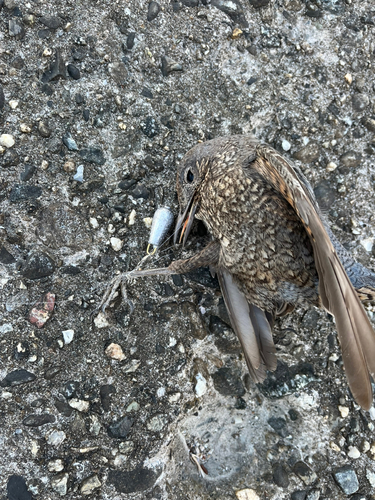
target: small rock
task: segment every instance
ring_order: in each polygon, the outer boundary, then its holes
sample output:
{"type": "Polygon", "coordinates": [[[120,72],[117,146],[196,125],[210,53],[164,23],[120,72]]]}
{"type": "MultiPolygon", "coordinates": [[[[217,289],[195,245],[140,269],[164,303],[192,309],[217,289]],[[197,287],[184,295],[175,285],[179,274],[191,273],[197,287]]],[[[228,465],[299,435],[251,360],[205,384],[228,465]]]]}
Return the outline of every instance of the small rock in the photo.
{"type": "Polygon", "coordinates": [[[232,31],[231,38],[233,39],[237,39],[241,37],[243,33],[242,29],[236,28],[232,31]]]}
{"type": "Polygon", "coordinates": [[[310,163],[315,161],[319,159],[321,151],[320,146],[315,142],[310,142],[300,150],[294,153],[293,156],[296,159],[304,163],[310,163]]]}
{"type": "Polygon", "coordinates": [[[307,491],[305,490],[297,490],[291,494],[291,500],[306,500],[307,491]]]}
{"type": "Polygon", "coordinates": [[[63,144],[70,150],[73,151],[77,151],[78,149],[78,147],[76,141],[75,141],[70,133],[71,132],[67,132],[63,135],[62,140],[63,144]]]}
{"type": "Polygon", "coordinates": [[[97,475],[94,475],[89,477],[82,481],[80,488],[80,491],[82,495],[90,495],[93,491],[101,486],[101,483],[97,475]]]}
{"type": "Polygon", "coordinates": [[[0,383],[0,387],[12,387],[26,383],[33,382],[37,377],[32,373],[24,369],[19,369],[11,372],[6,375],[4,379],[0,383]]]}
{"type": "Polygon", "coordinates": [[[23,423],[25,426],[32,427],[39,427],[46,424],[55,422],[55,418],[53,415],[49,414],[33,414],[28,416],[23,419],[23,423]]]}
{"type": "Polygon", "coordinates": [[[220,394],[227,396],[237,396],[241,397],[245,394],[245,390],[240,377],[237,373],[230,368],[224,367],[216,371],[212,376],[215,388],[220,394]]]}
{"type": "Polygon", "coordinates": [[[9,199],[12,203],[20,202],[28,200],[33,200],[39,198],[43,192],[41,186],[23,185],[19,185],[17,184],[12,187],[10,194],[9,199]]]}
{"type": "Polygon", "coordinates": [[[368,107],[369,103],[369,97],[365,94],[359,93],[357,93],[353,95],[352,100],[352,105],[354,110],[358,112],[361,112],[368,107]]]}
{"type": "Polygon", "coordinates": [[[0,137],[0,146],[7,147],[5,148],[10,148],[14,146],[15,142],[14,138],[12,135],[8,134],[2,134],[0,137]]]}
{"type": "Polygon", "coordinates": [[[336,170],[337,166],[337,164],[333,162],[329,162],[326,167],[326,171],[328,172],[332,172],[332,171],[336,170]]]}
{"type": "Polygon", "coordinates": [[[36,167],[33,165],[32,165],[26,164],[24,170],[20,175],[20,177],[21,181],[25,182],[30,180],[35,172],[36,171],[36,167]]]}
{"type": "Polygon", "coordinates": [[[357,476],[354,470],[349,466],[345,466],[336,470],[333,474],[335,480],[342,490],[346,495],[350,495],[358,491],[359,487],[357,476]]]}
{"type": "Polygon", "coordinates": [[[116,393],[116,390],[114,386],[110,384],[106,384],[100,387],[100,394],[101,404],[103,408],[104,411],[108,411],[110,410],[111,402],[111,395],[116,393]]]}
{"type": "Polygon", "coordinates": [[[282,142],[282,147],[284,151],[289,151],[291,147],[291,146],[290,142],[284,139],[282,142]]]}
{"type": "Polygon", "coordinates": [[[371,471],[370,469],[366,469],[366,477],[368,480],[372,488],[375,488],[375,472],[371,471]]]}
{"type": "Polygon", "coordinates": [[[67,472],[62,474],[57,475],[51,479],[51,488],[57,493],[61,496],[65,496],[67,493],[67,488],[69,476],[67,472]]]}
{"type": "Polygon", "coordinates": [[[48,28],[52,29],[56,29],[60,27],[61,25],[61,20],[59,17],[55,16],[42,16],[39,20],[42,24],[48,28]]]}
{"type": "Polygon", "coordinates": [[[74,330],[64,330],[66,331],[62,331],[62,333],[65,345],[70,344],[72,341],[74,337],[74,330]]]}
{"type": "Polygon", "coordinates": [[[38,131],[41,136],[45,138],[51,137],[50,136],[52,132],[47,123],[43,121],[40,121],[38,124],[38,131]]]}
{"type": "Polygon", "coordinates": [[[108,69],[109,73],[117,84],[122,86],[126,84],[128,80],[129,75],[128,74],[128,70],[123,62],[116,62],[109,64],[108,69]]]}
{"type": "Polygon", "coordinates": [[[49,70],[42,74],[41,80],[43,83],[47,83],[55,79],[60,76],[64,78],[66,77],[66,69],[65,62],[62,57],[60,51],[56,51],[54,60],[51,62],[49,70]]]}
{"type": "Polygon", "coordinates": [[[52,430],[47,436],[47,443],[53,446],[58,446],[66,439],[66,435],[65,432],[56,430],[52,430]]]}
{"type": "Polygon", "coordinates": [[[310,485],[316,481],[317,477],[316,473],[305,463],[301,461],[300,461],[295,464],[293,468],[293,472],[307,485],[310,485]]]}
{"type": "Polygon", "coordinates": [[[21,123],[20,126],[20,131],[23,133],[31,133],[32,129],[33,128],[29,125],[24,123],[21,123]]]}
{"type": "Polygon", "coordinates": [[[197,397],[200,397],[204,395],[207,391],[207,382],[205,378],[203,377],[201,373],[198,373],[195,377],[197,382],[194,388],[197,397]]]}
{"type": "Polygon", "coordinates": [[[239,490],[235,493],[238,500],[260,500],[260,498],[256,492],[255,490],[249,488],[245,488],[247,489],[239,490]]]}
{"type": "Polygon", "coordinates": [[[280,417],[270,417],[267,422],[280,436],[286,438],[289,434],[289,432],[286,426],[286,421],[284,418],[280,417]]]}
{"type": "Polygon", "coordinates": [[[19,103],[19,101],[17,100],[10,100],[8,104],[9,104],[9,107],[13,110],[14,110],[18,107],[19,103]]]}
{"type": "Polygon", "coordinates": [[[321,493],[320,489],[312,489],[307,493],[306,500],[319,500],[321,497],[321,493]]]}
{"type": "Polygon", "coordinates": [[[52,472],[61,472],[64,468],[64,463],[62,459],[53,459],[55,460],[50,460],[47,465],[49,471],[52,472]]]}
{"type": "Polygon", "coordinates": [[[361,162],[362,157],[360,153],[359,153],[355,151],[351,150],[341,155],[340,160],[344,167],[347,167],[348,169],[357,167],[361,162]]]}
{"type": "Polygon", "coordinates": [[[368,130],[371,132],[375,133],[375,118],[363,117],[361,121],[362,125],[368,130]]]}
{"type": "Polygon", "coordinates": [[[90,405],[88,401],[82,400],[75,398],[73,398],[68,401],[69,406],[77,410],[78,411],[86,413],[89,409],[90,405]]]}
{"type": "Polygon", "coordinates": [[[289,481],[288,474],[284,467],[283,468],[282,464],[278,463],[273,466],[273,479],[276,485],[282,488],[287,488],[289,485],[289,481]]]}
{"type": "Polygon", "coordinates": [[[132,401],[134,402],[130,403],[126,409],[126,412],[130,412],[134,411],[135,412],[139,410],[140,409],[140,405],[136,401],[132,401]]]}
{"type": "Polygon", "coordinates": [[[113,422],[108,426],[107,431],[108,435],[112,438],[119,439],[125,439],[128,435],[130,431],[133,424],[133,420],[130,416],[126,416],[117,421],[113,422]]]}
{"type": "Polygon", "coordinates": [[[83,160],[87,161],[87,162],[99,165],[103,165],[106,161],[106,160],[101,149],[100,148],[88,147],[90,148],[83,149],[79,151],[79,154],[83,160]]]}
{"type": "Polygon", "coordinates": [[[73,177],[73,179],[77,181],[82,183],[84,180],[83,173],[84,175],[84,167],[83,165],[79,165],[77,168],[76,173],[73,177]]]}
{"type": "MultiPolygon", "coordinates": [[[[113,486],[118,492],[126,494],[148,490],[153,486],[157,479],[158,475],[153,470],[139,467],[133,470],[109,470],[107,483],[113,486]]],[[[254,498],[253,500],[259,500],[254,498]]]]}
{"type": "Polygon", "coordinates": [[[159,132],[159,127],[154,117],[148,116],[145,120],[141,125],[141,129],[144,134],[145,135],[150,138],[152,138],[156,136],[159,132]]]}
{"type": "Polygon", "coordinates": [[[0,246],[0,263],[5,264],[10,264],[14,263],[16,259],[14,257],[3,245],[1,248],[0,246]]]}
{"type": "Polygon", "coordinates": [[[346,418],[349,414],[349,409],[350,408],[339,405],[338,408],[342,418],[346,418]]]}
{"type": "Polygon", "coordinates": [[[74,172],[76,168],[75,166],[75,162],[71,160],[69,160],[65,162],[63,166],[63,170],[68,173],[70,173],[74,172]]]}
{"type": "Polygon", "coordinates": [[[182,71],[183,69],[182,65],[178,63],[172,59],[166,56],[162,56],[161,59],[161,69],[163,76],[167,77],[170,73],[178,71],[182,71]]]}
{"type": "Polygon", "coordinates": [[[350,86],[353,80],[353,78],[351,74],[349,73],[347,73],[344,78],[345,78],[346,81],[350,86]]]}
{"type": "Polygon", "coordinates": [[[245,28],[249,27],[245,15],[239,0],[232,0],[228,2],[227,0],[212,0],[212,5],[223,12],[235,23],[245,28]]]}
{"type": "Polygon", "coordinates": [[[128,34],[126,42],[126,46],[128,50],[131,50],[134,46],[136,34],[135,32],[132,32],[128,34]]]}
{"type": "Polygon", "coordinates": [[[105,354],[110,358],[120,361],[124,360],[126,356],[125,355],[120,345],[115,343],[110,343],[112,344],[109,344],[105,351],[105,354]]]}
{"type": "Polygon", "coordinates": [[[4,107],[5,103],[5,98],[3,89],[1,85],[0,86],[0,109],[1,111],[4,107]]]}
{"type": "Polygon", "coordinates": [[[13,331],[13,327],[10,323],[6,323],[0,326],[0,333],[1,335],[12,332],[13,331]]]}
{"type": "Polygon", "coordinates": [[[25,480],[22,476],[16,475],[12,475],[8,478],[7,487],[7,498],[10,500],[32,500],[32,495],[27,486],[25,480]]]}
{"type": "Polygon", "coordinates": [[[348,449],[348,454],[347,452],[348,457],[353,458],[351,459],[356,459],[360,457],[360,452],[357,447],[353,446],[349,446],[348,449]]]}
{"type": "Polygon", "coordinates": [[[67,69],[69,76],[75,80],[79,80],[81,75],[79,70],[76,66],[72,64],[68,64],[67,69]]]}
{"type": "Polygon", "coordinates": [[[147,423],[147,429],[153,432],[160,432],[164,427],[166,423],[165,419],[162,415],[158,415],[154,417],[147,423]]]}
{"type": "Polygon", "coordinates": [[[155,1],[151,1],[149,4],[148,9],[147,20],[150,22],[155,19],[158,15],[161,9],[160,5],[155,1]]]}
{"type": "Polygon", "coordinates": [[[10,166],[17,165],[19,162],[19,157],[16,151],[8,148],[2,156],[0,154],[0,160],[2,168],[6,168],[10,166]]]}
{"type": "Polygon", "coordinates": [[[120,239],[116,237],[111,237],[110,239],[110,243],[114,251],[119,252],[122,248],[124,243],[123,240],[120,239]]]}
{"type": "Polygon", "coordinates": [[[130,214],[129,217],[128,222],[129,226],[131,226],[135,224],[136,213],[137,212],[133,209],[130,214]]]}
{"type": "Polygon", "coordinates": [[[97,316],[94,319],[94,323],[97,328],[105,328],[109,326],[109,324],[106,317],[104,313],[100,312],[99,312],[97,316]]]}
{"type": "Polygon", "coordinates": [[[9,34],[11,37],[15,37],[17,40],[21,40],[25,35],[26,32],[24,26],[19,22],[13,19],[10,19],[8,23],[9,34]]]}

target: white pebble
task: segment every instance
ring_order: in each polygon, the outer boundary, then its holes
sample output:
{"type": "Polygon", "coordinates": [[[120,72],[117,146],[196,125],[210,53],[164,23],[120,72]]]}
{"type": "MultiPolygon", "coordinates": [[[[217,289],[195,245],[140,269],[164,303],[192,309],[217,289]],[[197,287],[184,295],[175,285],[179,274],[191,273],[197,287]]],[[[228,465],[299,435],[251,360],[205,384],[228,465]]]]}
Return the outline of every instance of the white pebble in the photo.
{"type": "Polygon", "coordinates": [[[43,160],[41,163],[41,169],[43,170],[47,170],[47,169],[49,165],[47,160],[43,160]]]}
{"type": "Polygon", "coordinates": [[[249,488],[245,488],[247,489],[240,490],[236,492],[236,496],[238,500],[260,500],[260,498],[255,491],[255,490],[249,488]]]}
{"type": "Polygon", "coordinates": [[[116,237],[111,237],[110,239],[110,243],[113,249],[113,250],[117,252],[121,250],[123,245],[123,241],[120,239],[116,237]]]}
{"type": "Polygon", "coordinates": [[[370,469],[366,469],[366,478],[367,478],[369,482],[373,489],[374,487],[375,489],[375,472],[371,471],[370,469]]]}
{"type": "Polygon", "coordinates": [[[69,406],[81,412],[87,412],[89,409],[89,402],[84,400],[80,400],[76,398],[73,398],[69,400],[69,406]]]}
{"type": "Polygon", "coordinates": [[[15,141],[13,136],[9,134],[2,134],[0,137],[0,145],[6,147],[6,148],[10,148],[14,146],[15,142],[15,141]]]}
{"type": "Polygon", "coordinates": [[[20,126],[20,131],[23,133],[31,133],[31,129],[32,130],[30,126],[24,123],[21,123],[20,126]]]}
{"type": "Polygon", "coordinates": [[[337,166],[337,164],[333,162],[329,162],[326,167],[326,171],[328,172],[332,172],[332,171],[336,170],[337,166]]]}
{"type": "Polygon", "coordinates": [[[345,78],[345,79],[349,85],[352,83],[353,79],[351,74],[349,73],[347,73],[344,78],[345,78]]]}
{"type": "Polygon", "coordinates": [[[349,408],[344,406],[339,405],[338,408],[340,412],[342,418],[346,418],[349,414],[349,408]]]}
{"type": "Polygon", "coordinates": [[[64,463],[62,459],[56,459],[49,461],[47,465],[49,472],[61,472],[64,468],[64,463]]]}
{"type": "Polygon", "coordinates": [[[200,397],[204,395],[207,391],[207,384],[206,379],[200,374],[202,373],[198,373],[195,378],[196,378],[197,382],[194,389],[197,396],[198,397],[200,397]]]}
{"type": "Polygon", "coordinates": [[[66,331],[62,331],[64,341],[65,345],[70,344],[72,341],[74,337],[74,330],[64,330],[66,331]]]}
{"type": "Polygon", "coordinates": [[[371,407],[369,411],[369,415],[371,419],[371,420],[375,420],[375,408],[373,407],[371,407]]]}
{"type": "Polygon", "coordinates": [[[130,214],[129,217],[129,224],[130,226],[135,224],[136,211],[133,209],[130,214]]]}
{"type": "Polygon", "coordinates": [[[369,237],[369,238],[364,239],[360,241],[361,245],[364,247],[367,252],[371,252],[373,247],[374,242],[374,238],[369,237]]]}
{"type": "Polygon", "coordinates": [[[84,166],[83,165],[79,165],[77,168],[76,174],[73,177],[73,179],[77,181],[82,183],[83,181],[84,166]]]}
{"type": "Polygon", "coordinates": [[[51,445],[56,446],[60,445],[66,438],[66,436],[65,432],[61,431],[54,430],[48,435],[47,439],[47,443],[51,445]]]}
{"type": "Polygon", "coordinates": [[[45,50],[44,50],[42,55],[45,57],[48,57],[52,55],[52,50],[49,48],[45,48],[45,50]]]}
{"type": "Polygon", "coordinates": [[[350,458],[356,459],[360,457],[360,452],[357,447],[353,446],[349,446],[349,450],[347,454],[350,458]]]}
{"type": "Polygon", "coordinates": [[[104,313],[100,312],[99,312],[97,316],[95,317],[94,322],[95,326],[100,329],[103,328],[105,328],[109,326],[109,324],[104,313]]]}
{"type": "Polygon", "coordinates": [[[112,344],[109,344],[105,351],[105,353],[108,357],[116,360],[121,361],[125,359],[125,355],[120,345],[115,343],[110,343],[112,344]]]}
{"type": "Polygon", "coordinates": [[[92,217],[89,219],[90,225],[91,225],[93,229],[97,229],[99,226],[99,224],[96,218],[92,217]]]}
{"type": "Polygon", "coordinates": [[[12,109],[16,109],[18,107],[19,101],[15,100],[10,100],[9,103],[10,108],[12,109]]]}
{"type": "Polygon", "coordinates": [[[13,328],[11,324],[10,323],[6,323],[0,326],[0,334],[3,334],[8,333],[13,331],[13,328]]]}
{"type": "Polygon", "coordinates": [[[164,387],[160,387],[159,389],[158,387],[157,394],[157,395],[159,398],[164,396],[166,391],[165,392],[165,388],[164,387]]]}
{"type": "Polygon", "coordinates": [[[170,403],[174,403],[178,401],[180,399],[181,395],[182,394],[178,392],[176,393],[175,393],[171,395],[170,395],[168,399],[170,403]]]}
{"type": "Polygon", "coordinates": [[[153,219],[151,217],[147,217],[143,219],[143,221],[147,229],[151,229],[152,221],[153,219]]]}
{"type": "Polygon", "coordinates": [[[282,147],[284,151],[289,151],[291,147],[291,145],[288,141],[284,139],[282,142],[282,147]]]}

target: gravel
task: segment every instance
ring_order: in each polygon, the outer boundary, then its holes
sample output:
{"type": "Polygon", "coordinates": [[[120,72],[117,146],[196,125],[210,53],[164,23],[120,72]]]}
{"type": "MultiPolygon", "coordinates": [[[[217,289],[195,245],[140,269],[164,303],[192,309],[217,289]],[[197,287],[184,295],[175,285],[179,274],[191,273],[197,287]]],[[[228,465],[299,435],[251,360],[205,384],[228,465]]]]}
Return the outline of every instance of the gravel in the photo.
{"type": "MultiPolygon", "coordinates": [[[[374,159],[375,103],[373,93],[374,10],[372,1],[213,0],[98,2],[27,2],[23,0],[0,0],[0,292],[2,307],[0,325],[1,466],[0,497],[21,499],[42,498],[133,498],[223,500],[230,498],[337,499],[350,494],[366,499],[372,495],[375,453],[373,416],[354,405],[344,375],[333,321],[321,310],[298,311],[277,321],[274,334],[280,361],[277,369],[258,387],[250,381],[238,341],[230,327],[217,282],[206,268],[183,276],[139,278],[127,284],[125,302],[117,294],[104,314],[93,314],[111,278],[136,266],[146,253],[151,221],[157,208],[167,206],[178,216],[175,188],[176,166],[195,143],[226,134],[255,134],[302,167],[340,240],[365,266],[374,267],[374,159]]],[[[197,223],[185,249],[171,247],[170,239],[149,262],[149,266],[167,266],[173,259],[184,258],[206,244],[205,230],[197,223]]]]}

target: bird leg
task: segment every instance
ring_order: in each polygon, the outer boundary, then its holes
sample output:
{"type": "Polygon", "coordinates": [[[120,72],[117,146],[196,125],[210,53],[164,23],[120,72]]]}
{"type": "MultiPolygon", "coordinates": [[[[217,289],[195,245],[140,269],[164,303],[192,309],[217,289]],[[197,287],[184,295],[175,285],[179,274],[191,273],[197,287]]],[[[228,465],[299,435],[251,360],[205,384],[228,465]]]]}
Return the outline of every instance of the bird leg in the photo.
{"type": "Polygon", "coordinates": [[[124,300],[128,302],[125,284],[128,279],[148,276],[163,275],[183,274],[203,266],[217,266],[219,258],[220,246],[220,242],[214,241],[210,243],[200,252],[188,259],[173,261],[167,268],[143,269],[139,267],[148,259],[149,255],[141,260],[136,269],[119,275],[112,280],[105,293],[97,310],[101,310],[103,313],[113,299],[119,287],[121,287],[122,296],[124,300]]]}

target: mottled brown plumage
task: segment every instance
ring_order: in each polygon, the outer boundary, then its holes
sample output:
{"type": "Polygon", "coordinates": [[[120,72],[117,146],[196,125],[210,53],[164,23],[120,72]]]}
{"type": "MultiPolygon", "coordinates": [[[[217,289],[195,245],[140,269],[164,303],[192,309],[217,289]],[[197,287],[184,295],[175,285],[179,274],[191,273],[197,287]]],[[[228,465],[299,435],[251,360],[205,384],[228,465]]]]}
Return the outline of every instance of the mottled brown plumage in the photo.
{"type": "Polygon", "coordinates": [[[312,189],[300,170],[292,165],[275,150],[260,143],[252,136],[232,136],[220,138],[197,145],[186,154],[178,168],[177,183],[180,211],[175,232],[175,242],[180,233],[185,243],[195,218],[203,221],[212,237],[212,241],[200,252],[189,259],[172,262],[169,268],[134,272],[134,276],[157,274],[184,273],[202,266],[210,266],[217,274],[232,325],[241,343],[250,373],[256,382],[263,382],[267,371],[276,369],[276,359],[270,322],[273,317],[291,312],[296,305],[323,307],[335,317],[346,373],[353,396],[363,408],[368,409],[372,403],[370,376],[375,374],[375,334],[359,299],[366,300],[374,298],[375,274],[356,262],[334,237],[316,202],[312,189]]]}

